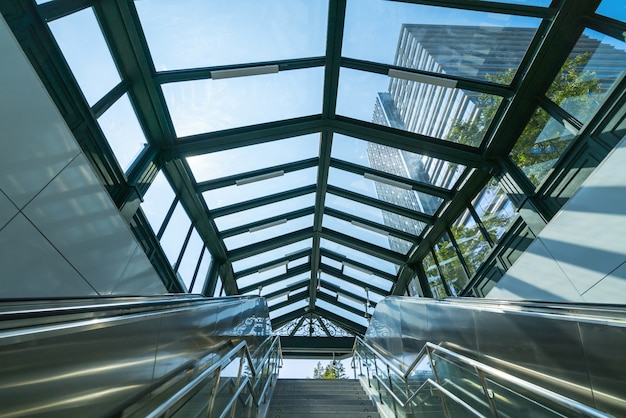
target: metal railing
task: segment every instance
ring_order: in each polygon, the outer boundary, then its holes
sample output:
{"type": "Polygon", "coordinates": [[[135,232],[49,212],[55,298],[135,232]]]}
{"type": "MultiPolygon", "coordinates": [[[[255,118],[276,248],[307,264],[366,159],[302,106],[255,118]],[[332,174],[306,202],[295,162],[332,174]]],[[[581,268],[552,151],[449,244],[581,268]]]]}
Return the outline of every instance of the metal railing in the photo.
{"type": "Polygon", "coordinates": [[[353,367],[358,367],[361,375],[366,377],[370,388],[377,396],[379,402],[385,406],[384,410],[398,417],[417,416],[421,413],[427,413],[431,416],[452,417],[461,416],[496,417],[534,416],[539,417],[581,417],[606,418],[610,415],[571,399],[511,375],[450,350],[431,343],[426,343],[409,367],[403,371],[378,350],[358,337],[355,339],[353,367]],[[363,366],[367,374],[363,375],[363,366]]]}
{"type": "Polygon", "coordinates": [[[145,399],[125,409],[119,416],[126,417],[173,417],[185,415],[185,407],[202,413],[198,416],[215,417],[257,417],[260,409],[268,398],[270,388],[275,381],[279,369],[282,365],[282,356],[279,336],[270,336],[251,354],[246,341],[241,341],[216,361],[213,355],[209,355],[195,363],[192,367],[179,372],[175,383],[165,382],[161,388],[154,388],[145,399]],[[164,395],[159,398],[154,393],[164,395]]]}

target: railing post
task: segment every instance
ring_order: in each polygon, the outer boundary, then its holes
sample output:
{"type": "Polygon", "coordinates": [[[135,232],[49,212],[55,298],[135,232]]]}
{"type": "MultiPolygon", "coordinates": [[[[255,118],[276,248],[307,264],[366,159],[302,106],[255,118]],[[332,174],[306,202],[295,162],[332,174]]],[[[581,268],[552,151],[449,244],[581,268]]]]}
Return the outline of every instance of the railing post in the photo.
{"type": "Polygon", "coordinates": [[[211,418],[214,406],[220,379],[221,375],[221,371],[222,367],[221,366],[216,369],[216,371],[215,375],[216,375],[211,392],[211,397],[208,408],[208,412],[207,416],[211,418]]]}
{"type": "MultiPolygon", "coordinates": [[[[431,368],[435,377],[436,382],[440,385],[442,385],[442,382],[441,382],[436,369],[436,362],[434,358],[433,357],[431,348],[427,345],[427,351],[429,358],[431,366],[431,368]]],[[[450,418],[450,414],[449,412],[444,394],[439,391],[438,391],[441,398],[445,416],[450,418]]],[[[431,387],[431,394],[432,392],[432,385],[431,387]]]]}
{"type": "Polygon", "coordinates": [[[487,384],[484,372],[475,367],[474,368],[480,380],[484,393],[487,398],[490,408],[493,414],[494,418],[498,418],[499,417],[493,396],[493,392],[489,390],[487,384]]]}

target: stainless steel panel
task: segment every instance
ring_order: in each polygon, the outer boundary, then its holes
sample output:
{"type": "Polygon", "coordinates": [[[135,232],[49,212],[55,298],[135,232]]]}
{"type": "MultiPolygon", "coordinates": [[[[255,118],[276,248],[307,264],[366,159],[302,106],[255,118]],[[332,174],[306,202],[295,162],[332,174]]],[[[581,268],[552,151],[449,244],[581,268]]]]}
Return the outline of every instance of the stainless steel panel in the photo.
{"type": "Polygon", "coordinates": [[[618,416],[626,416],[626,368],[625,364],[626,330],[623,326],[609,326],[599,323],[580,323],[580,332],[594,398],[598,409],[604,410],[618,416]]]}

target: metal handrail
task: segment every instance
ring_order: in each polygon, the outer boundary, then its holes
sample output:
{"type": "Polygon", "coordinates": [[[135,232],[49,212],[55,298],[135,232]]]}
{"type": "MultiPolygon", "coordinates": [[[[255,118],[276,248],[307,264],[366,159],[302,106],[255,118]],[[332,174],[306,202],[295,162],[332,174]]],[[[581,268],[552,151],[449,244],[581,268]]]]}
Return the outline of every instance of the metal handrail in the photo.
{"type": "MultiPolygon", "coordinates": [[[[243,351],[249,362],[251,374],[255,377],[260,373],[254,366],[247,342],[245,340],[240,342],[218,361],[214,363],[204,371],[180,389],[172,396],[152,410],[146,417],[149,418],[155,418],[161,416],[209,377],[215,375],[216,372],[221,373],[222,368],[229,363],[243,351]]],[[[254,388],[250,382],[249,378],[245,377],[225,410],[228,411],[236,398],[241,392],[246,385],[250,386],[251,392],[254,400],[259,407],[260,401],[263,399],[268,387],[267,382],[258,398],[254,393],[254,388]]],[[[272,341],[260,365],[265,363],[275,346],[280,343],[280,339],[277,335],[267,339],[272,341]]],[[[261,347],[261,346],[255,350],[255,355],[261,347]]]]}
{"type": "MultiPolygon", "coordinates": [[[[405,373],[403,372],[373,347],[358,336],[355,338],[354,351],[358,353],[357,347],[359,343],[364,347],[377,356],[386,365],[404,379],[407,384],[407,378],[414,370],[417,365],[428,355],[432,365],[432,352],[440,352],[454,359],[463,364],[489,375],[497,377],[512,385],[534,394],[540,399],[546,399],[572,411],[584,414],[587,416],[597,418],[610,418],[611,416],[581,403],[511,375],[507,373],[429,342],[426,343],[405,373]]],[[[423,384],[416,390],[411,393],[407,401],[401,401],[393,389],[388,387],[379,376],[374,376],[397,402],[403,407],[407,406],[410,402],[424,386],[423,384]]]]}

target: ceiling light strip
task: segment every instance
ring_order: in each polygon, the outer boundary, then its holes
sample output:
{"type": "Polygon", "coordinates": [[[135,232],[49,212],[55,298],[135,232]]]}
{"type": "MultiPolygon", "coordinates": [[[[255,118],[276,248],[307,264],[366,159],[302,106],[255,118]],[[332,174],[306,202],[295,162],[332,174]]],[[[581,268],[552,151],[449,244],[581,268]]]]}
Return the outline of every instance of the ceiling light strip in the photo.
{"type": "Polygon", "coordinates": [[[252,183],[269,179],[277,177],[280,177],[284,175],[284,170],[279,170],[281,171],[277,171],[269,173],[238,180],[235,182],[237,186],[239,186],[252,183]]]}
{"type": "Polygon", "coordinates": [[[398,78],[406,80],[429,84],[449,88],[456,88],[457,84],[457,81],[428,75],[421,74],[405,71],[393,69],[389,69],[388,74],[389,77],[398,78]]]}
{"type": "Polygon", "coordinates": [[[268,65],[251,67],[231,69],[210,71],[211,79],[223,79],[239,77],[259,75],[268,74],[279,73],[279,66],[276,64],[272,65],[268,65]]]}
{"type": "Polygon", "coordinates": [[[367,179],[383,183],[400,188],[407,190],[412,190],[412,186],[408,184],[390,179],[372,174],[368,173],[363,173],[365,174],[363,176],[367,179]]]}
{"type": "Polygon", "coordinates": [[[275,226],[287,223],[288,219],[284,218],[286,219],[283,219],[272,222],[262,225],[254,227],[249,229],[248,232],[251,233],[266,229],[275,226]]]}

